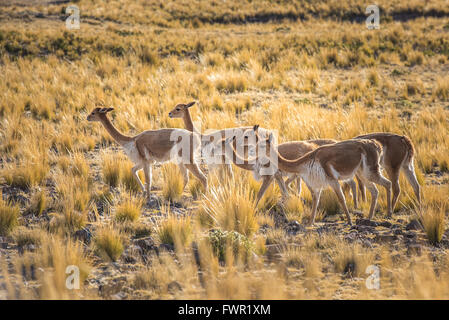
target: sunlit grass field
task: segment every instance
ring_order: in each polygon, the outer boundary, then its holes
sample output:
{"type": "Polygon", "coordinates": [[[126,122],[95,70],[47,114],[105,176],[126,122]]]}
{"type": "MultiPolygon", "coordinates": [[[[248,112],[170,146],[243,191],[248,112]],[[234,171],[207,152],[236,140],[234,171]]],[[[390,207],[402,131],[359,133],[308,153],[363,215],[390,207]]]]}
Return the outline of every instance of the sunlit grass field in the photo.
{"type": "MultiPolygon", "coordinates": [[[[449,210],[449,11],[446,1],[377,1],[381,13],[379,30],[367,30],[365,8],[359,1],[148,1],[138,0],[53,2],[20,0],[0,5],[0,259],[0,299],[418,299],[449,299],[449,238],[447,217],[449,210]],[[349,228],[335,196],[329,189],[323,195],[316,225],[310,228],[311,195],[304,185],[298,198],[292,190],[290,200],[282,206],[279,187],[272,185],[256,208],[255,196],[260,186],[250,172],[234,167],[234,180],[219,171],[208,171],[209,190],[203,190],[193,175],[184,191],[181,173],[173,163],[154,166],[152,198],[145,200],[131,172],[132,164],[100,123],[87,122],[86,117],[94,107],[115,107],[111,120],[120,131],[132,136],[144,130],[168,127],[185,128],[182,120],[169,118],[168,113],[177,103],[198,102],[191,110],[195,125],[203,131],[256,124],[275,131],[279,142],[324,138],[344,140],[364,133],[384,131],[409,136],[416,148],[415,165],[424,198],[419,206],[408,183],[401,177],[401,195],[393,219],[386,220],[386,196],[381,189],[375,220],[380,225],[370,228],[349,228]],[[65,9],[70,3],[80,7],[81,22],[79,30],[67,30],[65,9]],[[80,271],[80,288],[71,290],[66,285],[66,266],[77,266],[80,271]],[[380,288],[367,288],[368,265],[380,269],[380,288]]],[[[369,206],[368,200],[361,208],[366,218],[369,206]]],[[[351,211],[353,202],[348,194],[347,201],[351,211]]]]}

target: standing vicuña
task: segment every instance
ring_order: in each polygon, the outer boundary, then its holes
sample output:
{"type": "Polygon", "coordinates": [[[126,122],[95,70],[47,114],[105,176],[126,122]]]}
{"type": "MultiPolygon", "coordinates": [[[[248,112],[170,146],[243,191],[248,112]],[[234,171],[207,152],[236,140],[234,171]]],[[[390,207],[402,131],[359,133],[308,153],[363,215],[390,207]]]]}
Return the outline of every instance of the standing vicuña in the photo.
{"type": "MultiPolygon", "coordinates": [[[[223,139],[230,138],[233,136],[240,136],[247,130],[253,127],[237,127],[235,128],[229,128],[218,130],[205,134],[201,134],[201,151],[205,154],[208,167],[220,166],[224,166],[225,170],[233,177],[233,173],[231,163],[231,159],[227,158],[226,152],[223,152],[221,142],[223,139]],[[210,155],[218,155],[221,154],[219,163],[217,163],[217,158],[210,157],[210,155]]],[[[193,106],[196,102],[194,101],[187,104],[177,104],[174,109],[169,112],[169,118],[179,118],[183,119],[186,130],[200,134],[193,123],[189,108],[193,106]]]]}
{"type": "MultiPolygon", "coordinates": [[[[400,194],[399,176],[401,168],[413,189],[418,202],[420,202],[420,186],[415,175],[414,160],[415,149],[410,139],[406,136],[402,136],[390,133],[372,133],[358,136],[355,138],[372,139],[377,141],[383,146],[383,155],[381,159],[381,163],[387,174],[392,184],[393,197],[392,198],[392,210],[394,210],[400,194]]],[[[365,200],[365,195],[363,182],[359,182],[363,200],[365,200]]]]}
{"type": "Polygon", "coordinates": [[[188,181],[188,170],[201,181],[206,191],[207,189],[207,180],[196,163],[195,156],[200,146],[199,136],[183,129],[178,129],[168,128],[156,130],[148,130],[132,137],[126,136],[119,132],[113,125],[106,114],[114,108],[95,108],[87,118],[88,121],[100,121],[115,141],[121,145],[129,158],[135,165],[132,169],[133,174],[143,191],[149,196],[150,194],[152,178],[152,164],[173,161],[177,162],[183,175],[184,181],[184,188],[188,181]],[[142,183],[137,173],[142,169],[144,170],[145,178],[145,187],[142,183]]]}
{"type": "MultiPolygon", "coordinates": [[[[307,153],[321,146],[329,144],[333,144],[337,142],[336,140],[328,139],[314,139],[316,140],[298,141],[287,142],[277,145],[277,150],[282,157],[289,160],[293,160],[302,157],[307,153]]],[[[275,177],[282,192],[285,199],[288,195],[286,188],[295,180],[297,181],[298,197],[301,193],[301,178],[297,173],[287,172],[278,169],[274,177],[275,177]],[[288,175],[288,179],[283,184],[278,180],[279,176],[283,176],[288,175]]],[[[260,137],[265,138],[271,133],[267,131],[260,131],[258,124],[252,128],[246,131],[242,136],[247,137],[248,141],[253,141],[258,142],[260,137]]],[[[253,166],[252,170],[255,177],[262,177],[263,182],[257,197],[257,202],[261,198],[272,180],[266,175],[261,175],[258,171],[261,169],[260,162],[258,166],[253,166]]],[[[354,208],[358,208],[357,195],[357,186],[354,180],[349,180],[344,183],[350,187],[353,196],[354,208]]]]}
{"type": "MultiPolygon", "coordinates": [[[[283,171],[297,173],[304,181],[312,193],[313,202],[311,223],[314,223],[321,192],[324,187],[329,186],[334,190],[344,210],[349,224],[352,224],[351,218],[346,203],[344,194],[338,181],[346,181],[352,179],[356,176],[366,184],[372,196],[372,200],[369,215],[370,220],[373,216],[377,201],[378,193],[375,183],[385,187],[387,194],[387,205],[388,214],[391,214],[391,182],[382,176],[379,163],[382,151],[381,145],[374,140],[362,139],[357,139],[344,141],[331,145],[325,145],[318,148],[295,160],[287,160],[279,154],[276,147],[272,141],[274,136],[270,135],[265,140],[259,137],[258,148],[262,151],[258,152],[258,158],[265,157],[269,163],[277,164],[278,168],[283,171]]],[[[257,125],[253,128],[257,136],[257,125]]]]}

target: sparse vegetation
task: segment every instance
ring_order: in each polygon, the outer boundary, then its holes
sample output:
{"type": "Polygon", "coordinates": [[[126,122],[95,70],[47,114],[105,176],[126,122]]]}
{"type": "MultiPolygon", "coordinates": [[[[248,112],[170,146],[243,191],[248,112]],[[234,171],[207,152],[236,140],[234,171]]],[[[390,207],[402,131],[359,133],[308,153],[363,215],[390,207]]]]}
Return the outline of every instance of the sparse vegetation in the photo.
{"type": "Polygon", "coordinates": [[[184,182],[177,166],[171,164],[163,167],[163,182],[164,184],[162,190],[162,194],[164,198],[168,201],[175,201],[179,200],[183,192],[184,186],[184,182]]]}
{"type": "Polygon", "coordinates": [[[126,221],[134,222],[140,217],[143,203],[141,199],[136,198],[136,197],[129,196],[116,208],[115,219],[119,222],[128,222],[126,221]]]}
{"type": "Polygon", "coordinates": [[[161,224],[157,226],[157,232],[160,242],[166,244],[179,246],[184,247],[190,244],[193,239],[193,229],[190,217],[184,218],[179,218],[169,213],[167,217],[161,224]]]}
{"type": "Polygon", "coordinates": [[[107,261],[117,261],[123,252],[124,248],[122,235],[115,229],[111,227],[105,227],[99,230],[98,229],[95,239],[95,249],[97,254],[102,258],[107,261]]]}

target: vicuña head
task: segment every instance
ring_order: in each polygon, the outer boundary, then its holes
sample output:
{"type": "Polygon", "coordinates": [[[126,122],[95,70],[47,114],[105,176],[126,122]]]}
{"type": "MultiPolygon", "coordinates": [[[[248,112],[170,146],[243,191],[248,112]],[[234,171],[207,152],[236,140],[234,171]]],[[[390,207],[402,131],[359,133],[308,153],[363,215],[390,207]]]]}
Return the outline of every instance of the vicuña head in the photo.
{"type": "Polygon", "coordinates": [[[110,112],[114,110],[114,108],[100,108],[96,107],[88,116],[87,119],[89,121],[101,121],[101,117],[106,115],[109,111],[110,112]]]}
{"type": "Polygon", "coordinates": [[[187,109],[193,106],[193,105],[197,102],[193,101],[187,104],[177,104],[173,110],[168,113],[170,114],[168,114],[170,118],[182,118],[186,115],[187,109]]]}

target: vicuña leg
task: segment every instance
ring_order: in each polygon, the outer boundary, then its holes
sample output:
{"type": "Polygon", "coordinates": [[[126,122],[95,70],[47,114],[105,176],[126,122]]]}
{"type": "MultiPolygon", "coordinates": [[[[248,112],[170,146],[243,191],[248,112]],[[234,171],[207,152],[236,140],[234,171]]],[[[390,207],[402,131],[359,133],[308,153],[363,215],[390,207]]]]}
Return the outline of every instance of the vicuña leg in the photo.
{"type": "Polygon", "coordinates": [[[144,169],[145,179],[145,188],[146,195],[149,199],[150,195],[152,182],[152,166],[149,164],[145,164],[143,168],[144,169]]]}
{"type": "Polygon", "coordinates": [[[420,186],[417,180],[413,163],[408,163],[410,164],[404,164],[403,167],[404,173],[407,179],[411,185],[413,189],[418,202],[421,203],[421,199],[420,186]]]}
{"type": "Polygon", "coordinates": [[[138,182],[140,187],[141,187],[142,192],[145,192],[145,188],[138,174],[138,170],[139,171],[144,167],[141,165],[137,165],[132,168],[132,173],[135,178],[138,182]]]}
{"type": "Polygon", "coordinates": [[[395,207],[399,198],[400,193],[401,191],[399,181],[399,169],[397,168],[386,168],[386,171],[392,186],[393,195],[392,200],[392,209],[393,211],[395,207]]]}
{"type": "Polygon", "coordinates": [[[297,186],[298,196],[302,195],[301,194],[301,178],[298,176],[296,180],[297,186]]]}
{"type": "Polygon", "coordinates": [[[317,190],[315,190],[313,189],[308,186],[309,190],[311,191],[313,204],[312,205],[312,209],[310,225],[313,225],[315,222],[316,215],[318,206],[320,199],[321,193],[321,189],[317,190]]]}
{"type": "Polygon", "coordinates": [[[368,216],[370,220],[373,218],[378,197],[378,190],[374,183],[370,182],[371,181],[366,181],[366,187],[369,191],[371,194],[371,203],[369,211],[369,216],[368,216]]]}
{"type": "Polygon", "coordinates": [[[291,187],[291,183],[295,182],[296,176],[295,174],[289,174],[288,178],[286,179],[285,184],[288,189],[293,190],[291,187]]]}
{"type": "Polygon", "coordinates": [[[178,164],[179,168],[183,177],[184,185],[183,184],[183,189],[185,188],[189,181],[189,175],[187,169],[185,165],[181,163],[178,164]]]}
{"type": "Polygon", "coordinates": [[[270,175],[266,175],[264,176],[263,177],[263,182],[259,191],[257,195],[256,202],[256,208],[260,200],[264,194],[266,190],[274,179],[274,176],[270,175]]]}
{"type": "Polygon", "coordinates": [[[362,201],[365,202],[366,200],[366,192],[364,184],[362,180],[357,176],[356,177],[356,178],[358,185],[361,196],[362,201]]]}
{"type": "Polygon", "coordinates": [[[185,166],[194,176],[200,180],[203,185],[205,193],[207,190],[207,179],[205,175],[203,174],[201,170],[196,163],[192,163],[194,164],[185,164],[185,166]]]}
{"type": "Polygon", "coordinates": [[[380,173],[376,173],[370,180],[375,183],[384,187],[386,191],[387,199],[387,217],[391,217],[392,215],[391,202],[391,194],[392,184],[389,180],[384,177],[380,173]]]}
{"type": "Polygon", "coordinates": [[[335,180],[331,183],[330,184],[330,185],[336,194],[339,201],[344,211],[349,225],[352,225],[352,223],[349,211],[347,207],[345,197],[340,184],[339,182],[335,180]]]}
{"type": "Polygon", "coordinates": [[[297,189],[297,195],[300,196],[301,192],[301,178],[298,176],[294,174],[291,174],[287,179],[285,182],[286,187],[291,190],[293,190],[294,189],[290,187],[292,182],[293,183],[296,179],[297,189]]]}
{"type": "Polygon", "coordinates": [[[275,178],[277,182],[282,193],[282,200],[285,201],[287,200],[289,195],[288,192],[287,188],[282,177],[282,174],[278,172],[275,174],[275,178]]]}
{"type": "Polygon", "coordinates": [[[352,179],[352,180],[347,181],[347,183],[350,187],[353,199],[354,207],[356,210],[358,207],[358,203],[357,190],[357,186],[356,182],[352,179]]]}

